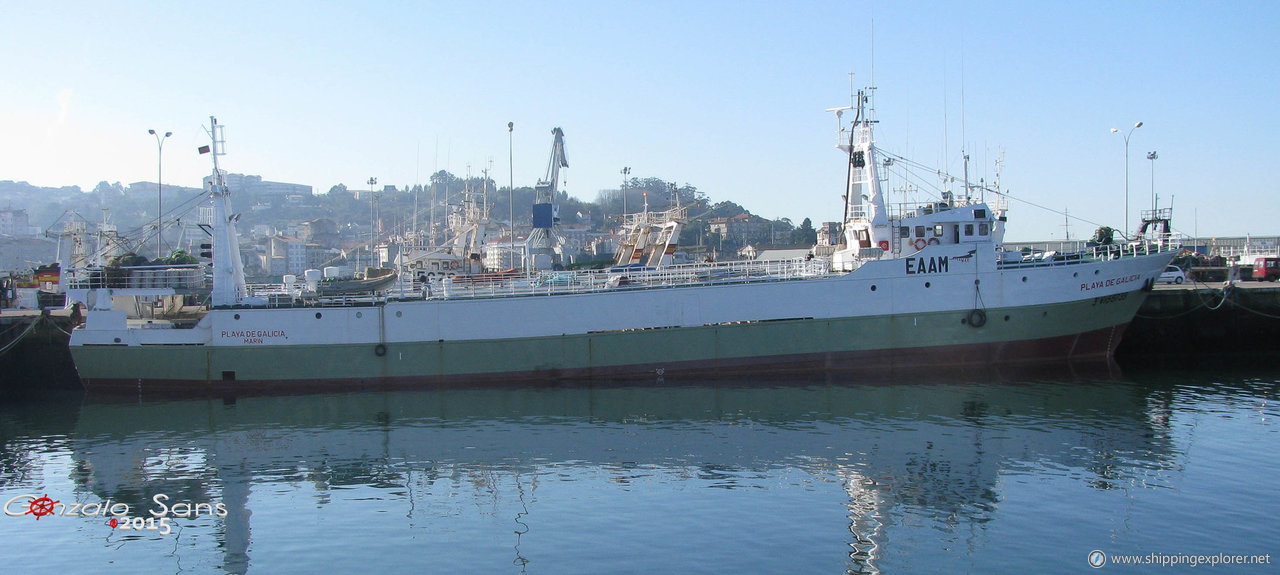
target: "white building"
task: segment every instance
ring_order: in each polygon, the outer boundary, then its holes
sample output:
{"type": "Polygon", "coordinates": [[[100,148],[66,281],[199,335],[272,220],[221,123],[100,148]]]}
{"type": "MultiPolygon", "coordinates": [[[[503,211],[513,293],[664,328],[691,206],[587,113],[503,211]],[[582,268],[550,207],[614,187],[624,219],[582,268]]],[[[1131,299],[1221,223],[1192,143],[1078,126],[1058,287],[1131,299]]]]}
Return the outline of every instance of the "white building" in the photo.
{"type": "Polygon", "coordinates": [[[26,209],[6,209],[0,211],[0,235],[5,235],[19,237],[27,237],[37,235],[31,228],[28,221],[28,215],[26,209]]]}

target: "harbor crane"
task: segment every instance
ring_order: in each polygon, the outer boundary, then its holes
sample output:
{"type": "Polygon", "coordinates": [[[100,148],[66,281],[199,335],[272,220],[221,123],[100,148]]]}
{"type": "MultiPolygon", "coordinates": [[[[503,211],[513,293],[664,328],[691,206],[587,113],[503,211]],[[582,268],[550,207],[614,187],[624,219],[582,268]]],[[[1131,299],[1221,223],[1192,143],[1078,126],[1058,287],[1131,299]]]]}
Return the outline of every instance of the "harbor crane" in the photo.
{"type": "Polygon", "coordinates": [[[556,269],[562,268],[562,250],[557,225],[559,221],[558,206],[554,203],[558,189],[559,169],[568,167],[564,149],[564,134],[560,127],[552,129],[553,141],[550,158],[545,179],[538,181],[535,187],[535,197],[532,214],[533,227],[526,244],[531,261],[530,266],[535,270],[556,269]]]}

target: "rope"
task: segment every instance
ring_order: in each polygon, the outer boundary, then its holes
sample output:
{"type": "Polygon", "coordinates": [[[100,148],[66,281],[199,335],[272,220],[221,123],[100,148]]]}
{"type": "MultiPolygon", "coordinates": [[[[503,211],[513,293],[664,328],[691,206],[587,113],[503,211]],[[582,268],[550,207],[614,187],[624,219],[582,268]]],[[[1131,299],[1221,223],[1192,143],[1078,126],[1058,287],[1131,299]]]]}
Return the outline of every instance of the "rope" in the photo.
{"type": "MultiPolygon", "coordinates": [[[[1229,292],[1230,285],[1223,288],[1221,300],[1216,304],[1210,305],[1200,293],[1198,289],[1195,292],[1199,301],[1199,305],[1179,313],[1171,315],[1159,316],[1151,316],[1139,314],[1135,314],[1135,317],[1146,319],[1158,319],[1165,320],[1178,318],[1190,314],[1203,308],[1207,308],[1211,311],[1215,311],[1220,308],[1225,303],[1229,296],[1229,292]]],[[[1209,287],[1209,286],[1200,282],[1195,283],[1209,287]]]]}
{"type": "Polygon", "coordinates": [[[72,335],[71,333],[63,329],[55,322],[51,322],[51,325],[60,332],[68,336],[69,337],[73,336],[72,335]]]}
{"type": "Polygon", "coordinates": [[[1211,304],[1201,296],[1197,289],[1197,294],[1200,300],[1200,305],[1179,313],[1173,315],[1163,316],[1149,316],[1138,314],[1134,314],[1138,317],[1145,319],[1173,319],[1184,316],[1199,310],[1203,307],[1211,311],[1216,311],[1222,307],[1228,300],[1232,300],[1232,306],[1247,312],[1271,319],[1280,319],[1280,315],[1271,314],[1251,308],[1240,303],[1237,298],[1232,297],[1236,290],[1233,290],[1234,284],[1229,284],[1223,288],[1221,299],[1215,304],[1211,304]]]}
{"type": "MultiPolygon", "coordinates": [[[[1222,295],[1221,299],[1217,304],[1212,306],[1205,304],[1210,311],[1215,311],[1221,308],[1226,303],[1230,296],[1231,292],[1232,284],[1228,283],[1222,290],[1222,295]]],[[[1199,297],[1199,293],[1197,289],[1197,294],[1199,297]]],[[[1201,298],[1203,303],[1203,298],[1201,298]]]]}
{"type": "Polygon", "coordinates": [[[10,332],[15,331],[24,327],[19,323],[15,323],[3,332],[0,332],[0,338],[2,338],[10,332]]]}
{"type": "Polygon", "coordinates": [[[1233,306],[1258,315],[1264,317],[1272,319],[1280,319],[1280,316],[1270,314],[1249,308],[1241,304],[1237,301],[1233,302],[1233,306]]]}
{"type": "Polygon", "coordinates": [[[2,356],[19,343],[44,319],[43,316],[36,316],[36,319],[28,326],[24,332],[0,349],[0,356],[2,356]]]}

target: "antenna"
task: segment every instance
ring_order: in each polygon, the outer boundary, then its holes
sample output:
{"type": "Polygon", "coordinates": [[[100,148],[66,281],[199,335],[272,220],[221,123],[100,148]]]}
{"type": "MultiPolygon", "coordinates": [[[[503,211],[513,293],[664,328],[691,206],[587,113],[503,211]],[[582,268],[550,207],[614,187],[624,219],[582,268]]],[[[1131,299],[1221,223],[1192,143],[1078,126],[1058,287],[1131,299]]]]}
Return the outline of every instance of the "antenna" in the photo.
{"type": "MultiPolygon", "coordinates": [[[[964,43],[964,37],[962,33],[961,38],[961,101],[961,123],[962,153],[967,146],[966,135],[965,112],[965,72],[964,43]]],[[[967,186],[967,177],[966,184],[967,186]]]]}
{"type": "MultiPolygon", "coordinates": [[[[871,28],[871,32],[870,36],[871,42],[871,70],[870,77],[872,86],[875,86],[875,77],[874,73],[875,69],[875,34],[874,17],[870,20],[871,28]]],[[[871,8],[874,9],[874,4],[871,8]]]]}
{"type": "Polygon", "coordinates": [[[418,201],[420,190],[420,139],[417,143],[415,155],[415,175],[414,198],[412,225],[413,242],[421,242],[418,233],[418,201]]]}
{"type": "Polygon", "coordinates": [[[947,86],[947,63],[944,56],[943,69],[943,95],[944,125],[944,152],[941,164],[946,171],[950,171],[946,167],[949,160],[949,131],[948,133],[949,118],[947,86]]]}

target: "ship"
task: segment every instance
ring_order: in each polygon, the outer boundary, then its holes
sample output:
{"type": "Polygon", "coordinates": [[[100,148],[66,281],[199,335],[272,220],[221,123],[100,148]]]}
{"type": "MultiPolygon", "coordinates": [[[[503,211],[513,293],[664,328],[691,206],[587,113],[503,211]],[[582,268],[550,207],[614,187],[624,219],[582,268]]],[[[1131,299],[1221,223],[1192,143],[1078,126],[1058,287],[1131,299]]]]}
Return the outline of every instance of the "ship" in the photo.
{"type": "Polygon", "coordinates": [[[999,202],[985,202],[986,188],[968,183],[960,193],[943,192],[941,201],[909,206],[888,204],[883,171],[907,161],[876,146],[865,90],[849,106],[837,108],[839,148],[847,164],[842,247],[829,256],[782,261],[709,262],[623,270],[530,270],[487,283],[444,281],[441,289],[405,298],[387,294],[341,303],[266,299],[246,291],[228,190],[219,163],[223,145],[220,125],[210,117],[213,170],[203,181],[213,205],[212,288],[208,309],[195,321],[138,320],[112,306],[129,292],[118,288],[70,288],[69,298],[87,304],[86,323],[71,334],[70,350],[85,389],[134,393],[214,394],[335,389],[494,385],[516,382],[564,382],[618,379],[641,382],[748,373],[953,368],[1111,358],[1133,316],[1180,244],[1169,234],[1088,247],[1072,253],[1006,251],[1002,245],[1008,210],[999,202]]]}

